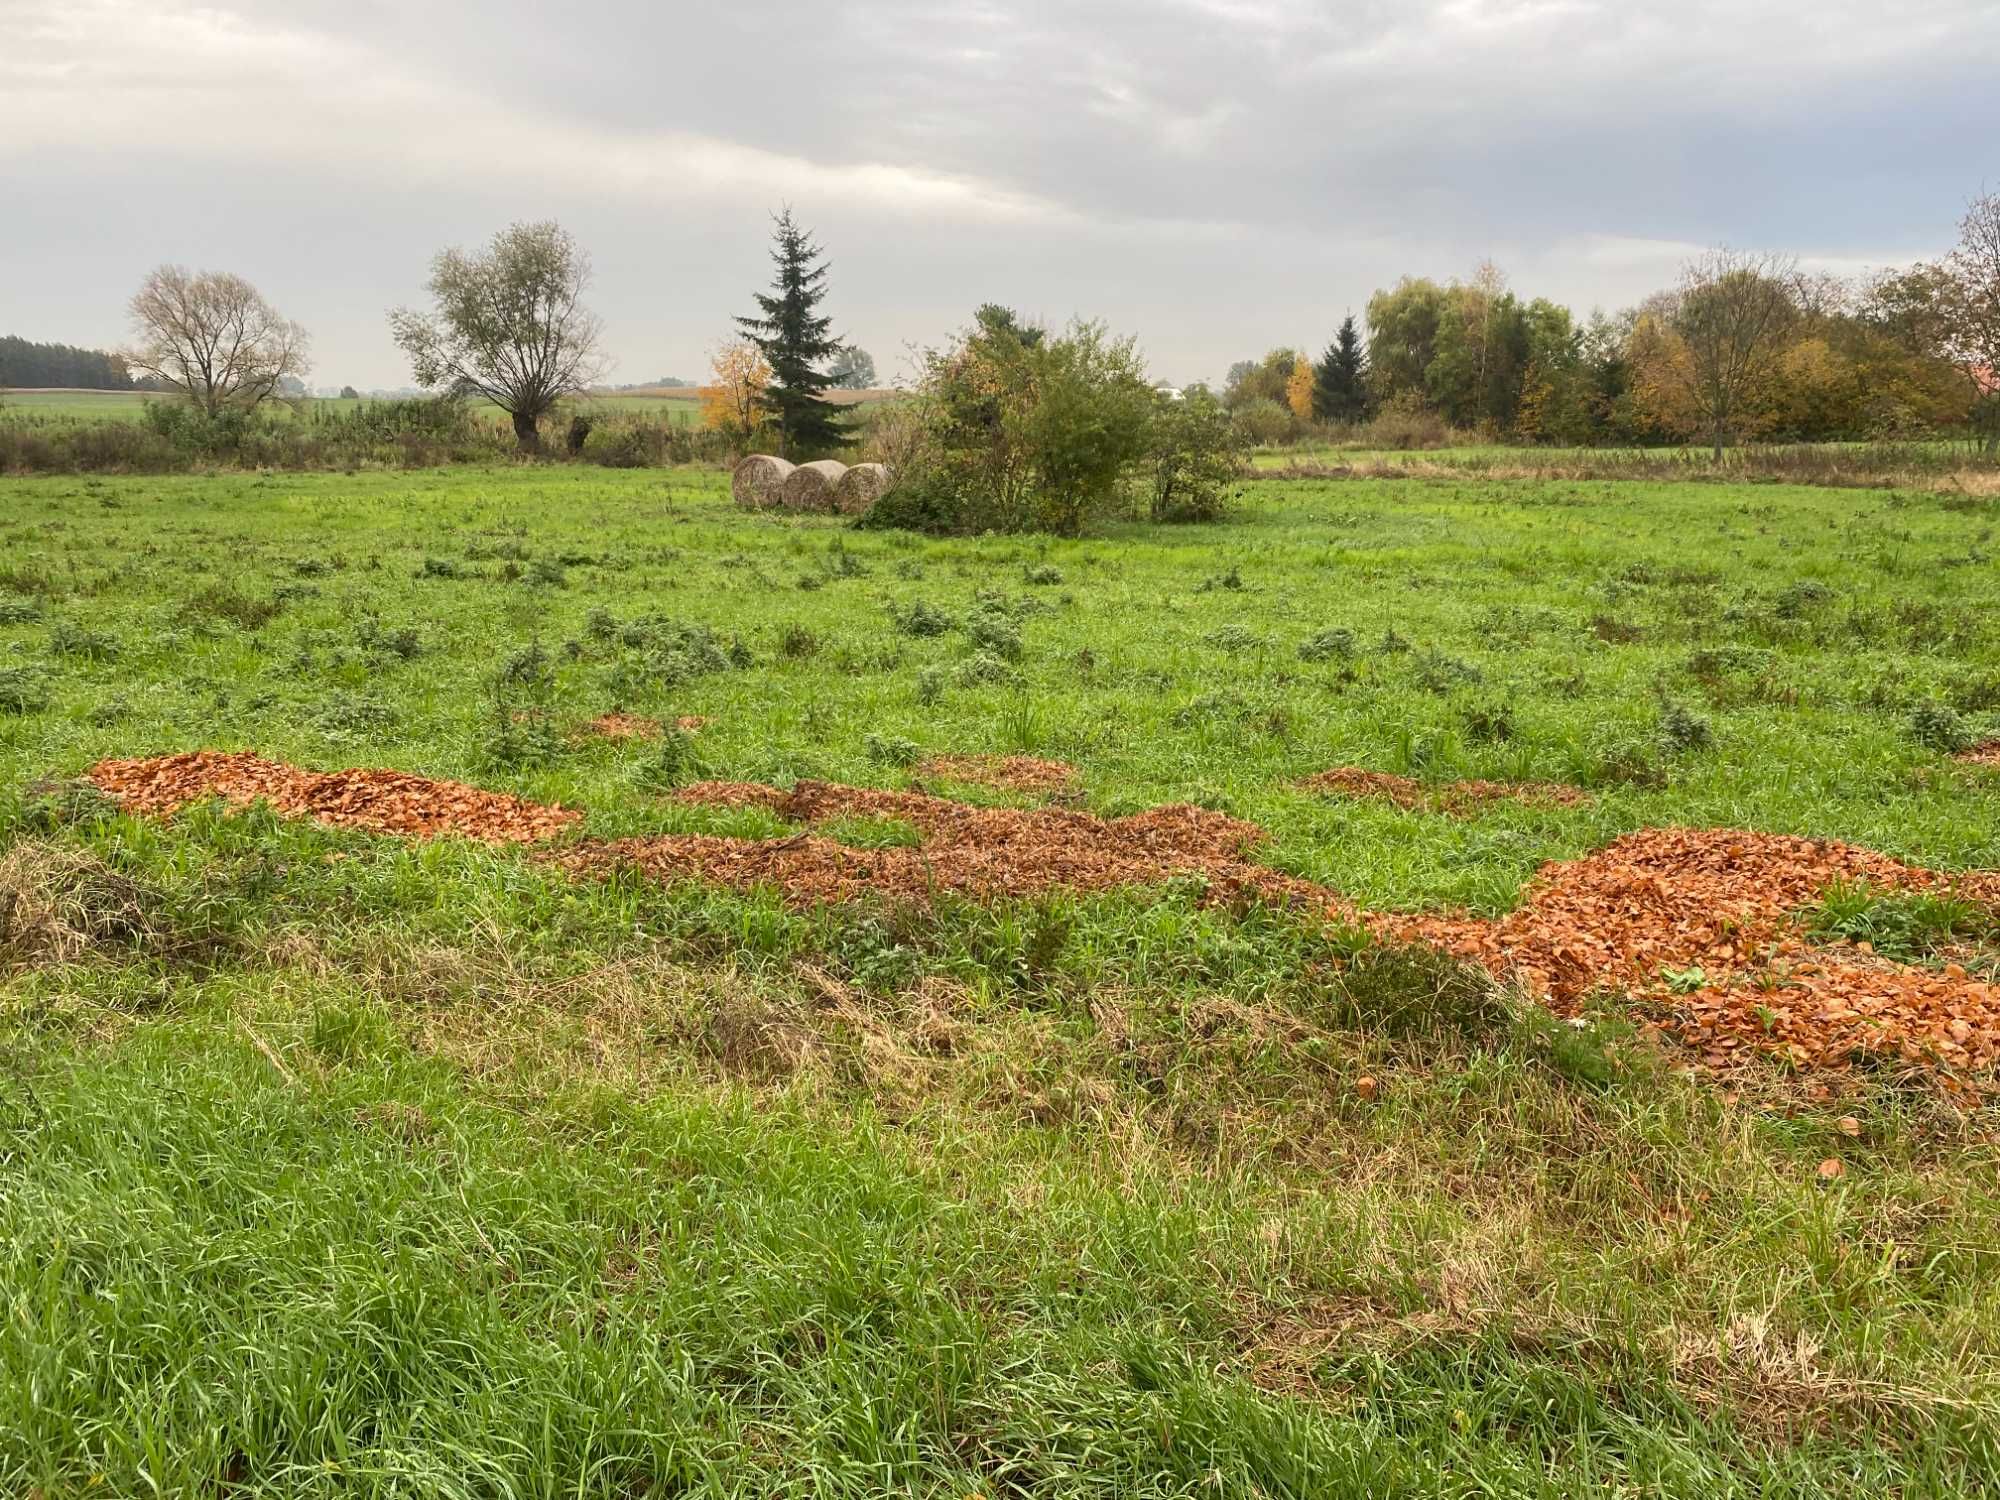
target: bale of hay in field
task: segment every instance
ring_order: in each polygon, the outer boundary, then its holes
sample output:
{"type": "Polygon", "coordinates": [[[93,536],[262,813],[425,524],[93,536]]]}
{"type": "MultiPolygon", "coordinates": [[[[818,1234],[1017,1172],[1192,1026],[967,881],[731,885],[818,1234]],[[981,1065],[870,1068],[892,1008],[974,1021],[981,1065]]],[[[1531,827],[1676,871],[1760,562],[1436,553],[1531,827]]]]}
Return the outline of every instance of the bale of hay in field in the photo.
{"type": "Polygon", "coordinates": [[[795,469],[793,465],[780,457],[758,454],[745,457],[735,468],[732,475],[732,494],[737,507],[745,509],[768,509],[777,506],[780,488],[795,469]]]}
{"type": "Polygon", "coordinates": [[[847,471],[845,465],[833,460],[820,460],[797,466],[784,479],[779,491],[778,502],[781,508],[789,511],[823,513],[832,510],[835,487],[847,471]]]}
{"type": "Polygon", "coordinates": [[[870,462],[852,466],[841,476],[834,489],[833,508],[843,515],[858,515],[867,511],[888,489],[892,481],[892,474],[886,465],[870,462]]]}

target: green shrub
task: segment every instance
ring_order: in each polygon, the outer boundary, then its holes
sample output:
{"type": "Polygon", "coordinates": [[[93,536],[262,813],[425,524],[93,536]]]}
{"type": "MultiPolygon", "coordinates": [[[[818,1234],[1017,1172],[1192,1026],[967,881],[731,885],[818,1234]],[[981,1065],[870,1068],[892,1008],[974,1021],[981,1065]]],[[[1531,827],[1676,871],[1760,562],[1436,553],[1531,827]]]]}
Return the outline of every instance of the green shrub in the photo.
{"type": "Polygon", "coordinates": [[[1223,517],[1243,464],[1245,437],[1230,415],[1204,387],[1197,386],[1185,391],[1180,399],[1157,397],[1149,435],[1149,463],[1150,516],[1156,522],[1211,522],[1223,517]]]}
{"type": "Polygon", "coordinates": [[[40,712],[48,706],[48,676],[41,669],[30,666],[0,666],[0,713],[21,714],[40,712]]]}
{"type": "Polygon", "coordinates": [[[1931,700],[1920,703],[1911,711],[1907,724],[1908,733],[1918,744],[1943,753],[1954,754],[1969,748],[1977,737],[1964,717],[1946,703],[1931,700]]]}
{"type": "Polygon", "coordinates": [[[1289,441],[1297,435],[1299,426],[1296,416],[1284,404],[1266,397],[1257,397],[1240,403],[1232,413],[1233,424],[1240,442],[1257,446],[1271,446],[1289,441]]]}
{"type": "Polygon", "coordinates": [[[1026,652],[1019,625],[1007,614],[989,606],[975,611],[966,619],[965,631],[969,641],[977,651],[995,656],[1009,662],[1019,662],[1026,652]]]}
{"type": "Polygon", "coordinates": [[[1708,748],[1713,742],[1713,730],[1709,722],[1676,703],[1668,702],[1662,705],[1659,721],[1660,737],[1669,754],[1678,754],[1708,748]]]}

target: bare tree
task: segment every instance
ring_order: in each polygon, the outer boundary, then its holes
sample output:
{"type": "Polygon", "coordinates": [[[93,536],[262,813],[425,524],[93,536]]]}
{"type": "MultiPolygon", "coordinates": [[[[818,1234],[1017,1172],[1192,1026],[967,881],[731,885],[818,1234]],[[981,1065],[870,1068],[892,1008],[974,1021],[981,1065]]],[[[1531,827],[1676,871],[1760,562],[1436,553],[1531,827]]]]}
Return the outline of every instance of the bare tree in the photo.
{"type": "Polygon", "coordinates": [[[248,410],[279,391],[281,382],[294,381],[309,368],[307,333],[296,323],[286,320],[243,278],[224,272],[192,273],[183,267],[167,265],[152,270],[128,305],[137,343],[123,353],[129,369],[183,395],[211,417],[228,408],[248,410]]]}
{"type": "Polygon", "coordinates": [[[556,222],[518,223],[496,234],[487,249],[472,254],[453,247],[435,257],[427,286],[437,304],[429,315],[399,308],[389,315],[394,338],[411,359],[416,382],[427,389],[443,386],[460,395],[482,395],[509,414],[522,451],[539,451],[539,424],[565,395],[581,392],[602,378],[608,365],[598,348],[603,325],[579,300],[591,278],[590,258],[556,222]]]}
{"type": "Polygon", "coordinates": [[[1793,292],[1798,270],[1792,258],[1717,248],[1686,264],[1672,298],[1668,323],[1683,347],[1686,357],[1668,364],[1669,378],[1679,381],[1692,413],[1711,434],[1715,458],[1720,459],[1746,401],[1775,377],[1788,334],[1799,313],[1793,292]]]}
{"type": "Polygon", "coordinates": [[[1972,382],[1975,419],[1985,427],[1987,448],[2000,448],[2000,193],[1985,192],[1970,201],[1960,225],[1960,242],[1942,263],[1948,287],[1944,350],[1972,382]]]}

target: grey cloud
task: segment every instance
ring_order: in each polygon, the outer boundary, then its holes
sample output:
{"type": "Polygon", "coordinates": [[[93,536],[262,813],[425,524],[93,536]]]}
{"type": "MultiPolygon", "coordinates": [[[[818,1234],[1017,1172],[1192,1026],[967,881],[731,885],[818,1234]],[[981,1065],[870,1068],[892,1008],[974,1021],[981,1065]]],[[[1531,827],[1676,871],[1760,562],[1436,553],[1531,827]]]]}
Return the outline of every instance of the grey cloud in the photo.
{"type": "Polygon", "coordinates": [[[997,296],[1053,317],[1095,312],[1139,333],[1164,373],[1189,379],[1273,341],[1324,338],[1327,322],[1402,271],[1448,275],[1494,253],[1524,289],[1589,304],[1641,295],[1683,245],[1725,239],[1847,260],[1927,251],[1945,238],[1963,197],[1993,175],[2000,17],[1990,3],[1693,5],[1582,0],[1331,5],[1275,0],[1095,0],[1086,4],[600,5],[586,12],[509,0],[485,6],[252,1],[201,8],[159,0],[0,0],[0,188],[14,212],[0,252],[6,323],[38,337],[109,339],[137,275],[163,257],[236,266],[316,330],[321,379],[397,380],[380,310],[415,295],[428,254],[517,218],[555,212],[591,243],[601,273],[597,297],[627,378],[694,372],[761,275],[766,210],[793,201],[835,255],[835,314],[886,366],[904,342],[939,338],[977,301],[997,296]],[[1658,254],[1603,255],[1605,245],[1659,241],[1658,254]]]}

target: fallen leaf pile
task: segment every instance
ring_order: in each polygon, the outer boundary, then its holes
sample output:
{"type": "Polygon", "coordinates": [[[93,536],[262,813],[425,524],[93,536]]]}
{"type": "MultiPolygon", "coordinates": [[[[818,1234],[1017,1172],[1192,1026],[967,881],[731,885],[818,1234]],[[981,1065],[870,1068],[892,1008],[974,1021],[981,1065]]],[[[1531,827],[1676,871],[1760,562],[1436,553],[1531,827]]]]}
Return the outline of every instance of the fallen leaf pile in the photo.
{"type": "Polygon", "coordinates": [[[919,775],[943,781],[986,786],[1034,795],[1054,796],[1072,791],[1076,778],[1075,769],[1063,762],[1022,755],[939,755],[925,760],[917,768],[919,775]]]}
{"type": "Polygon", "coordinates": [[[2000,739],[1993,739],[1962,752],[1954,758],[1965,764],[1985,767],[2000,768],[2000,739]]]}
{"type": "MultiPolygon", "coordinates": [[[[617,711],[597,716],[582,727],[584,735],[611,740],[657,740],[663,733],[663,726],[658,719],[617,711]]],[[[694,733],[705,727],[708,721],[704,716],[680,716],[675,722],[676,729],[684,733],[694,733]]]]}
{"type": "Polygon", "coordinates": [[[1251,862],[1244,852],[1266,836],[1256,825],[1188,805],[1169,805],[1115,820],[1058,808],[1016,809],[977,807],[919,792],[881,791],[803,780],[791,791],[750,783],[708,782],[681,789],[680,800],[713,808],[764,807],[785,820],[809,825],[852,816],[905,820],[920,832],[919,846],[860,850],[811,833],[763,840],[706,835],[670,835],[571,845],[551,857],[574,874],[633,867],[659,879],[697,879],[738,888],[774,886],[794,905],[807,906],[870,894],[921,901],[940,891],[982,899],[1034,895],[1051,889],[1094,890],[1157,884],[1176,876],[1199,876],[1208,882],[1208,899],[1225,902],[1249,896],[1325,909],[1340,899],[1328,889],[1251,862]]]}
{"type": "MultiPolygon", "coordinates": [[[[1945,889],[2000,911],[2000,871],[1945,876],[1845,843],[1735,831],[1658,828],[1631,833],[1583,859],[1546,865],[1514,911],[1496,921],[1440,914],[1358,913],[1332,889],[1255,864],[1248,852],[1266,837],[1256,825],[1182,803],[1110,820],[1067,808],[981,808],[917,791],[884,791],[805,780],[789,791],[757,783],[705,782],[681,789],[682,802],[712,808],[760,807],[807,828],[847,817],[899,819],[918,831],[916,847],[856,848],[813,832],[763,839],[688,834],[571,843],[545,856],[571,875],[601,876],[627,868],[661,880],[702,880],[738,889],[771,886],[800,908],[872,894],[922,902],[943,891],[983,901],[1058,890],[1099,891],[1198,876],[1216,904],[1253,898],[1364,921],[1385,939],[1436,945],[1524,984],[1560,1013],[1574,1014],[1594,991],[1626,991],[1708,1068],[1730,1068],[1770,1052],[1803,1069],[1839,1069],[1867,1059],[1941,1067],[1949,1077],[2000,1068],[2000,988],[1953,964],[1925,968],[1889,962],[1857,945],[1810,945],[1796,915],[1838,881],[1902,890],[1945,889]]],[[[564,830],[582,814],[466,785],[384,770],[308,771],[248,754],[205,751],[145,760],[103,760],[86,775],[130,811],[164,816],[209,796],[333,824],[413,838],[450,833],[493,842],[535,842],[564,830]]]]}
{"type": "Polygon", "coordinates": [[[2000,987],[1973,979],[1957,965],[1934,970],[1886,962],[1856,947],[1811,947],[1794,916],[1838,881],[1906,889],[1953,887],[1966,899],[2000,905],[2000,872],[1947,877],[1844,843],[1735,831],[1658,828],[1631,833],[1583,859],[1546,866],[1514,912],[1496,921],[1424,915],[1371,916],[1368,923],[1386,937],[1438,945],[1521,981],[1567,1012],[1594,989],[1623,989],[1660,1008],[1664,1026],[1712,1066],[1728,1066],[1756,1052],[1776,1052],[1802,1067],[1839,1068],[1863,1058],[1937,1063],[1962,1070],[2000,1065],[2000,987]]]}
{"type": "Polygon", "coordinates": [[[620,712],[609,712],[591,720],[584,726],[586,733],[599,738],[614,740],[640,739],[645,740],[658,739],[662,733],[662,726],[657,719],[620,712]]]}
{"type": "Polygon", "coordinates": [[[1485,803],[1508,800],[1546,806],[1575,806],[1587,804],[1593,799],[1581,789],[1557,783],[1466,780],[1430,785],[1411,777],[1354,767],[1340,767],[1316,774],[1299,783],[1303,789],[1351,798],[1386,801],[1409,810],[1430,810],[1462,815],[1485,803]]]}
{"type": "Polygon", "coordinates": [[[551,837],[581,817],[579,811],[547,806],[454,781],[433,779],[387,770],[354,769],[321,774],[245,753],[202,751],[149,759],[101,761],[86,773],[87,779],[130,811],[164,816],[211,796],[242,806],[262,800],[282,814],[309,817],[325,825],[419,838],[450,834],[490,842],[532,842],[551,837]]]}

